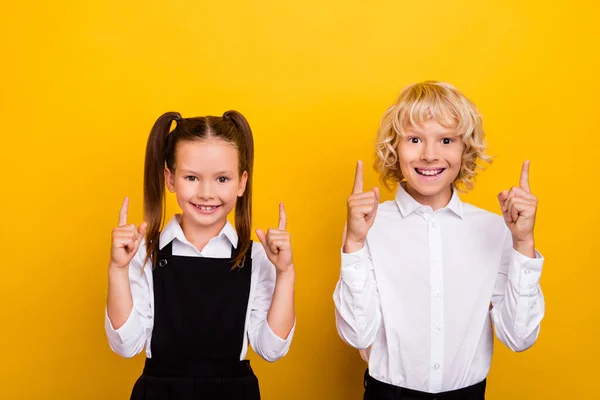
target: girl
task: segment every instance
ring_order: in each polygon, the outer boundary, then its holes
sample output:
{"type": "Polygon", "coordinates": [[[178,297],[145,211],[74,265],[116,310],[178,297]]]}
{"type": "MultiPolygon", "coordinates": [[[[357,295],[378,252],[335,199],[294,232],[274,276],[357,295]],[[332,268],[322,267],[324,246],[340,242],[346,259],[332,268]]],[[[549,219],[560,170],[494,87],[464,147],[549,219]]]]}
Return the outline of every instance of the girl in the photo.
{"type": "Polygon", "coordinates": [[[274,361],[287,354],[295,327],[294,296],[295,273],[285,211],[281,203],[279,228],[256,232],[262,246],[250,241],[253,158],[254,154],[252,132],[245,118],[237,111],[228,111],[221,117],[182,118],[179,113],[171,112],[159,117],[152,129],[147,143],[144,176],[145,222],[137,226],[127,223],[128,198],[122,205],[118,227],[113,229],[105,326],[110,347],[119,355],[130,358],[145,349],[147,358],[143,372],[133,388],[131,399],[260,399],[258,381],[245,357],[247,352],[247,337],[255,351],[267,361],[274,361]],[[165,206],[165,185],[175,194],[182,213],[175,215],[163,229],[165,206]],[[234,207],[236,230],[226,219],[234,207]],[[177,126],[169,133],[173,121],[177,126]]]}

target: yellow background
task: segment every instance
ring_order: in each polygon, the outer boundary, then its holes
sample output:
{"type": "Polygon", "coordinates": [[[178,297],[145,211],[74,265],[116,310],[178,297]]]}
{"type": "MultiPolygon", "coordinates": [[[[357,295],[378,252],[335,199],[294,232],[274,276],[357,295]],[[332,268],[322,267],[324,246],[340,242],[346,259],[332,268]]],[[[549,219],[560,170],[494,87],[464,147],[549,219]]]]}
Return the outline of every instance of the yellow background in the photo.
{"type": "MultiPolygon", "coordinates": [[[[143,355],[129,361],[110,353],[103,326],[110,233],[124,195],[131,196],[130,220],[140,222],[142,214],[142,175],[144,147],[151,125],[162,112],[176,110],[189,117],[238,109],[249,119],[256,141],[255,227],[267,228],[277,223],[277,201],[286,201],[296,260],[298,329],[289,356],[271,365],[250,353],[265,399],[361,399],[364,366],[357,353],[342,343],[335,331],[332,294],[339,272],[339,253],[346,198],[351,188],[356,158],[372,165],[374,136],[380,116],[407,83],[428,79],[445,80],[457,86],[476,102],[485,118],[490,153],[498,158],[479,178],[477,188],[462,199],[497,213],[496,192],[517,184],[522,160],[531,159],[531,186],[540,201],[536,231],[537,246],[547,258],[541,280],[548,307],[537,345],[520,355],[497,345],[489,381],[488,399],[598,398],[599,319],[598,294],[598,175],[599,7],[593,0],[521,1],[313,1],[146,1],[142,2],[59,0],[51,2],[3,2],[0,29],[0,107],[3,190],[1,198],[0,359],[0,397],[7,399],[126,399],[142,368],[143,355]]],[[[365,187],[378,184],[376,175],[368,168],[365,187]]],[[[169,213],[175,212],[175,201],[170,199],[169,213]]]]}

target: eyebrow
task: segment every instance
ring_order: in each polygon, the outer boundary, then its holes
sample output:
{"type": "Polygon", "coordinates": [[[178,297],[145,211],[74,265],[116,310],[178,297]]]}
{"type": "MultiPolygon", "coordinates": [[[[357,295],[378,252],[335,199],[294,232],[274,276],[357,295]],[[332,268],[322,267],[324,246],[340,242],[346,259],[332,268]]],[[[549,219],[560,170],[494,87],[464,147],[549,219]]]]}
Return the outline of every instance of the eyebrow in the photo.
{"type": "MultiPolygon", "coordinates": [[[[195,171],[187,169],[181,169],[181,172],[184,174],[189,173],[187,174],[199,175],[203,175],[195,171]]],[[[213,174],[217,175],[222,175],[233,174],[233,172],[229,170],[221,170],[223,171],[218,171],[213,174]]]]}
{"type": "MultiPolygon", "coordinates": [[[[462,136],[461,134],[456,131],[448,131],[444,132],[435,132],[431,135],[438,137],[457,137],[462,136]]],[[[422,132],[418,132],[410,130],[406,130],[405,133],[406,136],[424,136],[426,135],[422,132]]]]}

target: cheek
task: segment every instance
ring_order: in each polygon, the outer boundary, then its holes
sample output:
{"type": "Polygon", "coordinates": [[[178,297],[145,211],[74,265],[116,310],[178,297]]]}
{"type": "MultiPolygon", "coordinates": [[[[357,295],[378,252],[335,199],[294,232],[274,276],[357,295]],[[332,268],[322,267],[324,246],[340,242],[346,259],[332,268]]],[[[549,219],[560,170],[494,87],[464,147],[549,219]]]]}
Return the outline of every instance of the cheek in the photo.
{"type": "Polygon", "coordinates": [[[224,201],[230,202],[235,201],[236,197],[237,199],[238,182],[231,182],[226,185],[222,185],[218,190],[219,196],[224,201]]]}
{"type": "Polygon", "coordinates": [[[405,175],[410,171],[411,167],[409,163],[406,159],[402,158],[401,157],[399,164],[400,169],[404,176],[405,175]]]}
{"type": "Polygon", "coordinates": [[[193,191],[191,186],[189,182],[183,181],[176,181],[175,185],[175,189],[177,197],[181,198],[185,198],[190,196],[190,195],[193,191]]]}
{"type": "Polygon", "coordinates": [[[460,167],[462,163],[463,152],[464,146],[457,146],[453,148],[447,153],[446,158],[449,162],[450,163],[452,168],[460,168],[460,167]]]}
{"type": "Polygon", "coordinates": [[[415,159],[418,159],[418,151],[414,148],[410,148],[401,144],[398,146],[397,151],[399,160],[398,162],[402,171],[411,168],[410,165],[415,159]]]}

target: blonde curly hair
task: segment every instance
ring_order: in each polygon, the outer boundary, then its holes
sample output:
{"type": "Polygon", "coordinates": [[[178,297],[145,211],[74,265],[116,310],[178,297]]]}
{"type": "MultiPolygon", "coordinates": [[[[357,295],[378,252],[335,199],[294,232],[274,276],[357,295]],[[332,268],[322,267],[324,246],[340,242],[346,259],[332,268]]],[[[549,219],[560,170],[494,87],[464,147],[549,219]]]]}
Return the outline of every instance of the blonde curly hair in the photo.
{"type": "Polygon", "coordinates": [[[379,172],[381,181],[389,188],[403,181],[404,177],[400,169],[397,150],[400,139],[405,138],[405,127],[422,125],[425,121],[433,119],[442,126],[455,128],[465,146],[463,153],[460,171],[452,185],[461,191],[473,189],[476,173],[479,168],[480,161],[491,163],[491,157],[485,154],[485,143],[481,117],[474,104],[453,86],[447,83],[434,81],[425,81],[405,87],[401,92],[397,101],[383,115],[377,135],[376,142],[376,159],[374,167],[379,172]]]}

